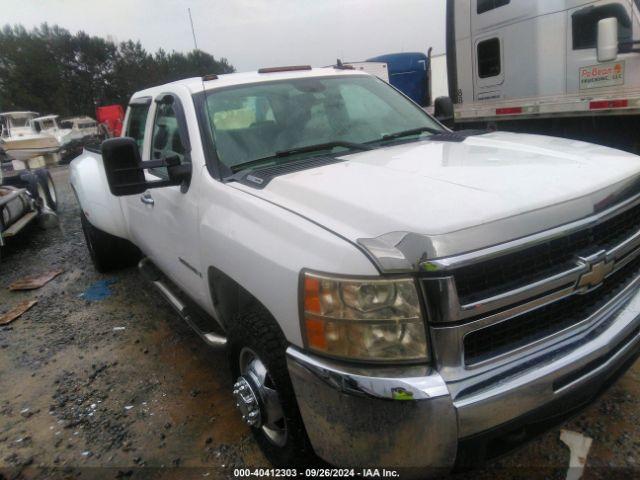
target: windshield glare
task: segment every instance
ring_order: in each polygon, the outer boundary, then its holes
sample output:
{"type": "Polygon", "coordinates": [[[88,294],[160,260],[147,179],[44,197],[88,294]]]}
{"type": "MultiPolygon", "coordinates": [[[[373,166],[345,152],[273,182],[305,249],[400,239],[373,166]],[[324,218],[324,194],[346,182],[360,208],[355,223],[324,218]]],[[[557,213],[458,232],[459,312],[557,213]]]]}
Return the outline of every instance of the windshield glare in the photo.
{"type": "Polygon", "coordinates": [[[206,106],[216,148],[219,158],[226,166],[231,167],[259,159],[273,157],[276,153],[307,146],[336,142],[366,143],[380,141],[384,135],[424,127],[442,129],[439,125],[424,112],[389,86],[375,77],[355,75],[323,78],[305,78],[241,86],[207,93],[206,106]]]}

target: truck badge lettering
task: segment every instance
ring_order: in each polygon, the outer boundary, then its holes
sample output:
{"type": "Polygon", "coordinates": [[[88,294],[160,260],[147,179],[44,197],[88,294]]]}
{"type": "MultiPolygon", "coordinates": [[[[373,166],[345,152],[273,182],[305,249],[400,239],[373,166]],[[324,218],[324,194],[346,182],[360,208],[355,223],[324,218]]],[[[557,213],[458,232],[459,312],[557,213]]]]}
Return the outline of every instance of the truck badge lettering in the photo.
{"type": "Polygon", "coordinates": [[[613,86],[624,85],[625,67],[625,61],[616,62],[582,67],[579,70],[579,86],[580,90],[613,86]]]}
{"type": "Polygon", "coordinates": [[[257,177],[253,175],[247,175],[246,179],[250,181],[259,185],[260,185],[265,181],[261,178],[257,177]]]}

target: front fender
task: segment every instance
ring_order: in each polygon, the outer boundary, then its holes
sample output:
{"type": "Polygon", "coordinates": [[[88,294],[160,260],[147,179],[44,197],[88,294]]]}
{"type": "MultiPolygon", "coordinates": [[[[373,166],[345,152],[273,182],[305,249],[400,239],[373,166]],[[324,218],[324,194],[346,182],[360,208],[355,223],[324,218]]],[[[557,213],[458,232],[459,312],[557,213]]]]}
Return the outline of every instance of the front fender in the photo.
{"type": "Polygon", "coordinates": [[[205,177],[200,202],[200,226],[202,271],[208,271],[209,267],[215,267],[241,286],[263,305],[275,318],[288,341],[297,346],[302,346],[299,309],[299,285],[301,269],[307,269],[344,275],[375,276],[379,273],[369,259],[353,244],[331,232],[288,210],[226,184],[205,177]]]}

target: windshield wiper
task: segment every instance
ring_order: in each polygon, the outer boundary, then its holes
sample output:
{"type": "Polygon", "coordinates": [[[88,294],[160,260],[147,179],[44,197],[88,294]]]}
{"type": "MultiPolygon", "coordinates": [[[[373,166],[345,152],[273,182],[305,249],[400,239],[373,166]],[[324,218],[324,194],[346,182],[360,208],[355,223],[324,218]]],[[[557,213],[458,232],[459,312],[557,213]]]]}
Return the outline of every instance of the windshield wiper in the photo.
{"type": "Polygon", "coordinates": [[[389,134],[383,136],[379,141],[384,141],[396,139],[424,133],[440,134],[445,132],[436,128],[423,126],[425,127],[421,127],[389,134]]]}
{"type": "Polygon", "coordinates": [[[341,147],[354,150],[359,150],[364,151],[374,149],[371,146],[363,144],[345,141],[334,141],[325,143],[293,148],[277,152],[273,155],[235,165],[231,167],[233,173],[255,166],[260,165],[269,161],[273,161],[278,158],[282,158],[301,153],[306,153],[333,149],[337,147],[341,147]]]}
{"type": "Polygon", "coordinates": [[[367,145],[363,144],[345,141],[334,141],[325,143],[293,148],[276,152],[274,156],[279,158],[289,156],[294,154],[312,152],[332,149],[337,147],[341,147],[350,149],[363,151],[368,150],[372,150],[373,148],[367,145]]]}

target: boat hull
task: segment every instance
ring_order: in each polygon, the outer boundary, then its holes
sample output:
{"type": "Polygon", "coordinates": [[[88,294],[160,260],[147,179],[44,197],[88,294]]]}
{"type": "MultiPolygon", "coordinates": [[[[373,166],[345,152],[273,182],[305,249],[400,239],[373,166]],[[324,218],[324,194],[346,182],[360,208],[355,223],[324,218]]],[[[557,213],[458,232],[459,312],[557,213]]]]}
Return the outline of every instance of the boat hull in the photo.
{"type": "Polygon", "coordinates": [[[57,152],[60,148],[58,141],[53,137],[36,136],[30,138],[10,139],[6,139],[0,142],[0,146],[10,158],[23,161],[38,156],[45,155],[57,152]]]}

